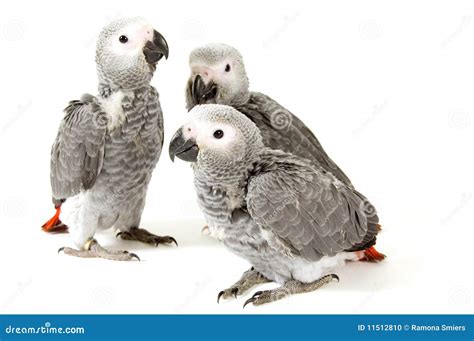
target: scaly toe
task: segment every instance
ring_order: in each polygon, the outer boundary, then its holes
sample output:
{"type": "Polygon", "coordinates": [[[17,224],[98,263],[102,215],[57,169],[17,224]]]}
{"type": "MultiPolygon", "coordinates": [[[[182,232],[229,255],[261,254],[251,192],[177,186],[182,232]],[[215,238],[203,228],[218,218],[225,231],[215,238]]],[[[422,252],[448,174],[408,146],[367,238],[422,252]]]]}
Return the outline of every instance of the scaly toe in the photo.
{"type": "Polygon", "coordinates": [[[228,299],[232,297],[235,298],[237,298],[239,293],[239,288],[237,287],[231,287],[231,288],[221,291],[218,295],[218,297],[217,302],[219,303],[221,298],[228,299]]]}

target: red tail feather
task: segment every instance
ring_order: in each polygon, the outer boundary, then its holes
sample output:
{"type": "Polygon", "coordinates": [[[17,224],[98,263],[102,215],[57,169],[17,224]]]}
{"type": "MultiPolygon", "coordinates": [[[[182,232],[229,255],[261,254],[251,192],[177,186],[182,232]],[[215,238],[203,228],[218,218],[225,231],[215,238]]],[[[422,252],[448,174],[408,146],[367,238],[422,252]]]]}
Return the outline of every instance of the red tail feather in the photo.
{"type": "Polygon", "coordinates": [[[379,253],[373,246],[363,251],[363,257],[360,261],[376,262],[384,260],[386,257],[384,254],[380,253],[379,253]]]}
{"type": "Polygon", "coordinates": [[[53,233],[67,232],[68,227],[62,223],[60,219],[59,218],[61,210],[61,206],[57,206],[55,215],[43,225],[42,226],[43,231],[53,233]]]}

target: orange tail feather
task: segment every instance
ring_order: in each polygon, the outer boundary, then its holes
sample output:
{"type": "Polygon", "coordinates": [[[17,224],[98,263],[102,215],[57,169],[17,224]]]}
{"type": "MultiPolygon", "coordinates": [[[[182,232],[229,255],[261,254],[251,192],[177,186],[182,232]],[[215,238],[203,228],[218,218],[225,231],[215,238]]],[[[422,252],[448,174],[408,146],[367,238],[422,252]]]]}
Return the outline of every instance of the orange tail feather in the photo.
{"type": "Polygon", "coordinates": [[[66,232],[67,230],[67,226],[63,224],[59,218],[61,212],[61,208],[62,207],[58,206],[56,208],[56,212],[53,217],[44,224],[42,226],[43,231],[48,232],[66,232]]]}
{"type": "Polygon", "coordinates": [[[363,251],[363,257],[360,259],[361,261],[376,262],[384,260],[386,257],[384,254],[380,253],[379,253],[373,246],[363,251]]]}

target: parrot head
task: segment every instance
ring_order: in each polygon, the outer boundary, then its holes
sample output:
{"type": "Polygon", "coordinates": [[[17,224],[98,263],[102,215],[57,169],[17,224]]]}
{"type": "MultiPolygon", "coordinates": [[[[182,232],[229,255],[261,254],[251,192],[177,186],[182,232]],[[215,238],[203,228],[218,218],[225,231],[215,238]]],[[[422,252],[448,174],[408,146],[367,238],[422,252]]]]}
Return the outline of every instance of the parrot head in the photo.
{"type": "Polygon", "coordinates": [[[247,171],[264,148],[260,131],[252,121],[232,107],[216,104],[196,105],[190,112],[189,120],[173,135],[169,148],[169,154],[172,161],[177,157],[185,161],[194,163],[195,168],[211,172],[215,178],[232,177],[238,170],[247,171]]]}
{"type": "Polygon", "coordinates": [[[149,83],[156,68],[156,65],[162,57],[168,58],[169,50],[165,38],[142,18],[124,18],[113,21],[102,30],[97,43],[96,56],[97,69],[99,75],[100,81],[114,87],[124,89],[134,89],[149,83]]]}
{"type": "Polygon", "coordinates": [[[190,55],[189,62],[191,74],[187,84],[186,95],[187,105],[188,111],[196,105],[213,103],[233,106],[243,104],[248,101],[249,95],[249,82],[242,57],[238,50],[230,46],[223,44],[210,44],[194,49],[190,55]]]}

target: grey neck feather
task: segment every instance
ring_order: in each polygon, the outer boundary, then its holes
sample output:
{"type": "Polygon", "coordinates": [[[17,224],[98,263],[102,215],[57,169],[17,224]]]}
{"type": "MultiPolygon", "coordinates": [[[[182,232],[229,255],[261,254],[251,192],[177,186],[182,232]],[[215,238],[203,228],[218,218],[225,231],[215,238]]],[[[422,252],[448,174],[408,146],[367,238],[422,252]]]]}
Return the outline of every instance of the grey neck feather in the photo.
{"type": "Polygon", "coordinates": [[[254,166],[258,163],[260,151],[252,154],[248,154],[241,160],[239,162],[222,164],[218,167],[210,164],[199,162],[193,164],[193,168],[195,176],[198,180],[202,181],[214,187],[229,188],[245,188],[250,175],[256,167],[254,166]]]}

